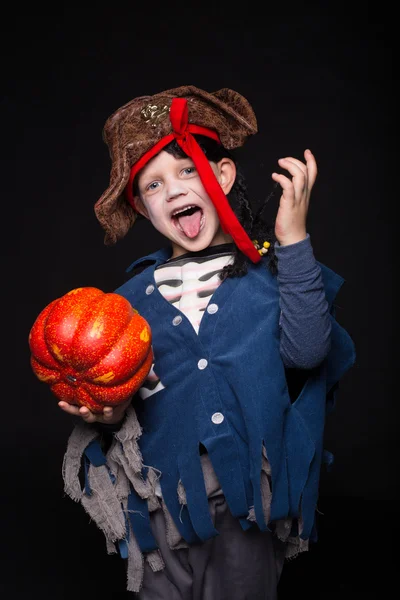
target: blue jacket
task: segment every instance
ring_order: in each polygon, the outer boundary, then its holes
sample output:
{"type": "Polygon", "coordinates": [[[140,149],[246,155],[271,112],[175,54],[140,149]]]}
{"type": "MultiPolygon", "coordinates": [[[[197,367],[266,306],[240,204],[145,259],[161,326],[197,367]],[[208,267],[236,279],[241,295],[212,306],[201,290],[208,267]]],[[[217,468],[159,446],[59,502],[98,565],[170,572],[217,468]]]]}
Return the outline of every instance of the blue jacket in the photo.
{"type": "MultiPolygon", "coordinates": [[[[323,451],[323,440],[327,401],[342,376],[355,361],[354,345],[349,335],[335,320],[333,306],[334,299],[344,279],[319,262],[332,319],[331,348],[327,357],[319,366],[307,372],[307,381],[293,403],[290,399],[283,362],[279,350],[279,291],[276,277],[265,266],[264,262],[251,266],[244,277],[226,279],[211,297],[218,310],[204,313],[198,334],[185,316],[160,294],[154,280],[154,269],[169,258],[168,250],[164,249],[133,263],[132,268],[145,261],[153,263],[117,289],[151,325],[155,363],[154,369],[165,388],[142,401],[135,398],[135,407],[143,432],[139,442],[144,464],[159,469],[162,474],[160,482],[164,500],[180,533],[188,543],[200,542],[217,534],[210,517],[199,452],[199,444],[203,444],[207,450],[231,511],[244,528],[252,526],[246,517],[253,506],[257,524],[262,531],[269,527],[264,518],[261,496],[261,476],[262,450],[264,445],[271,467],[272,489],[271,522],[289,516],[303,519],[302,537],[308,540],[313,529],[323,451]],[[187,506],[179,503],[177,489],[180,480],[186,492],[187,506]]],[[[142,519],[135,533],[142,550],[150,550],[157,546],[149,531],[149,519],[142,519]]],[[[148,514],[142,501],[132,491],[131,508],[148,514]]]]}

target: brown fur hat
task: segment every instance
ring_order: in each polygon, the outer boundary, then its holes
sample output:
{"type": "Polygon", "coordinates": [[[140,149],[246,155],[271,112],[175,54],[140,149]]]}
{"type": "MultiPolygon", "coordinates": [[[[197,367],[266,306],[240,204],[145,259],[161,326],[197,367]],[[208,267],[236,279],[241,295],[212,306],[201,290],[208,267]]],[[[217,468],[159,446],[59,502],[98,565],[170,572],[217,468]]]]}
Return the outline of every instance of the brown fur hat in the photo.
{"type": "Polygon", "coordinates": [[[172,132],[169,116],[169,109],[173,98],[186,98],[188,103],[188,115],[189,123],[199,125],[216,131],[223,146],[229,150],[242,146],[247,137],[257,132],[257,121],[253,110],[249,103],[242,95],[228,88],[209,93],[193,86],[182,86],[149,96],[137,97],[121,107],[108,118],[103,129],[103,138],[108,147],[112,164],[111,169],[109,186],[95,204],[95,214],[106,233],[104,243],[110,246],[125,236],[135,221],[137,214],[127,200],[124,191],[129,179],[131,168],[141,156],[149,150],[161,139],[172,132]]]}
{"type": "Polygon", "coordinates": [[[173,98],[187,98],[190,123],[213,129],[217,132],[223,146],[229,150],[242,146],[248,136],[257,133],[257,121],[253,110],[248,101],[236,91],[226,88],[210,93],[190,85],[164,91],[154,95],[135,98],[114,112],[106,121],[103,131],[103,138],[109,149],[111,161],[110,184],[94,206],[96,216],[106,233],[104,243],[110,245],[123,238],[135,221],[137,214],[127,200],[124,191],[128,181],[132,165],[161,139],[172,131],[169,115],[169,108],[173,98]]]}

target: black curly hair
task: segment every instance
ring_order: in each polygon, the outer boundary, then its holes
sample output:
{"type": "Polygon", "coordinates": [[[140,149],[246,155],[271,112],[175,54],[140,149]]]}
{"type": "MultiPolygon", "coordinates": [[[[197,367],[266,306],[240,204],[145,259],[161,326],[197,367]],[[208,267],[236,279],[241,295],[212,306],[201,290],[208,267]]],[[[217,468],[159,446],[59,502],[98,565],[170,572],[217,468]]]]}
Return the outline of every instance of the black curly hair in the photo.
{"type": "MultiPolygon", "coordinates": [[[[262,259],[273,274],[277,273],[277,262],[274,250],[275,239],[274,228],[263,219],[263,213],[272,194],[271,193],[256,211],[252,206],[248,197],[248,191],[245,178],[234,154],[209,137],[198,135],[194,135],[208,160],[212,162],[218,162],[224,158],[229,158],[234,162],[237,172],[236,178],[231,190],[227,197],[234,212],[245,231],[252,240],[267,241],[271,244],[267,252],[262,259]]],[[[229,277],[240,277],[246,274],[250,259],[235,245],[235,252],[234,261],[223,269],[220,275],[221,279],[229,277]]],[[[162,149],[176,158],[186,158],[186,154],[175,140],[162,149]]],[[[137,185],[134,181],[134,192],[137,192],[137,185]]]]}

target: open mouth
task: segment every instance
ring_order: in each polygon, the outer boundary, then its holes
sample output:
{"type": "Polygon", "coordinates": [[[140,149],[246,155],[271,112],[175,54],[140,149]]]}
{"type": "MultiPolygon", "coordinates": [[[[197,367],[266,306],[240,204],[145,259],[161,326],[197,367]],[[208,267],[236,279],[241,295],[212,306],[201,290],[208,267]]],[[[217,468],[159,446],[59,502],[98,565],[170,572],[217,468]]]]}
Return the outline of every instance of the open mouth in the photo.
{"type": "Polygon", "coordinates": [[[195,238],[197,236],[204,226],[205,218],[202,209],[196,205],[191,205],[179,209],[173,212],[171,216],[174,224],[177,229],[187,237],[191,239],[195,238]]]}

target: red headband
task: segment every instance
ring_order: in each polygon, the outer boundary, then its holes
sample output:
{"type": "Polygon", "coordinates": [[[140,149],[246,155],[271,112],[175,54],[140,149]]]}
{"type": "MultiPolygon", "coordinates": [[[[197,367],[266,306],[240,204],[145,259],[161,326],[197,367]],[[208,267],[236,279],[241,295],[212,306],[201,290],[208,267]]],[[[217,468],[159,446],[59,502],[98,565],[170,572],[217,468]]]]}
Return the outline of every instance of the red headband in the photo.
{"type": "Polygon", "coordinates": [[[261,261],[261,256],[238,220],[231,207],[205,155],[193,135],[198,134],[212,138],[220,143],[218,135],[211,129],[188,123],[188,113],[187,100],[183,98],[173,98],[169,114],[173,132],[160,140],[132,166],[128,183],[126,189],[126,195],[131,206],[135,209],[133,193],[133,182],[136,175],[145,165],[148,161],[161,151],[165,146],[175,139],[184,152],[193,160],[205,189],[216,209],[223,231],[231,236],[239,249],[255,263],[261,261]]]}

